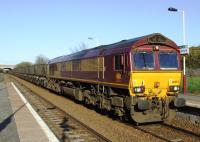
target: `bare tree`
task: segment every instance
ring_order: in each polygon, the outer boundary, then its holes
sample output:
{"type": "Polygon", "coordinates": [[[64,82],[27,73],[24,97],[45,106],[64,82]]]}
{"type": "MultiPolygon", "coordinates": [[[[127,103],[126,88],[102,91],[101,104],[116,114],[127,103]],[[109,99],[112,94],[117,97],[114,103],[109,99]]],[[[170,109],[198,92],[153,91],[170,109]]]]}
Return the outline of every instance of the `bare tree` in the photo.
{"type": "Polygon", "coordinates": [[[49,60],[48,58],[43,55],[40,55],[36,57],[35,65],[36,64],[47,64],[49,60]]]}
{"type": "Polygon", "coordinates": [[[81,51],[89,48],[88,47],[84,42],[81,42],[79,45],[74,47],[75,48],[70,48],[71,53],[75,53],[79,51],[81,51]]]}
{"type": "Polygon", "coordinates": [[[17,64],[15,68],[18,68],[27,66],[31,66],[33,64],[30,62],[24,61],[22,62],[18,64],[17,64]]]}

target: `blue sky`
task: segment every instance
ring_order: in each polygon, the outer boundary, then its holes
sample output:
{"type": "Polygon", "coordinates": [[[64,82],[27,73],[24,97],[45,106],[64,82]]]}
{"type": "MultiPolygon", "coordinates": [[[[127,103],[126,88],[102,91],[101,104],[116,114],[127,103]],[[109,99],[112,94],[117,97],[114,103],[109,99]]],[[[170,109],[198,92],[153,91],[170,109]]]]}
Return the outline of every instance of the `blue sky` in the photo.
{"type": "Polygon", "coordinates": [[[161,33],[175,41],[179,45],[183,43],[182,32],[182,17],[181,13],[171,12],[167,11],[168,7],[172,6],[185,11],[186,15],[186,33],[187,43],[190,45],[200,45],[200,17],[199,13],[200,7],[200,0],[0,0],[0,64],[16,64],[22,61],[27,61],[34,62],[36,57],[41,54],[51,59],[52,58],[70,53],[72,48],[79,46],[83,42],[90,48],[95,46],[95,42],[87,39],[89,37],[93,37],[98,39],[101,44],[107,44],[119,41],[124,39],[128,39],[153,33],[161,33]]]}

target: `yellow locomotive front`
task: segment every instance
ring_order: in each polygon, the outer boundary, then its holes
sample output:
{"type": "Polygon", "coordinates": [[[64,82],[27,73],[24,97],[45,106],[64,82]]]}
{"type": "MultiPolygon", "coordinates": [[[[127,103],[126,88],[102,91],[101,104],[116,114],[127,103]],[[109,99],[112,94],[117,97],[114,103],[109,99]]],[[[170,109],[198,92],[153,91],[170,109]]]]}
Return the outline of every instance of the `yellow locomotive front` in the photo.
{"type": "Polygon", "coordinates": [[[145,45],[133,48],[131,56],[132,66],[132,70],[130,75],[129,90],[131,97],[131,103],[134,104],[131,109],[131,116],[133,120],[139,123],[148,122],[162,121],[164,120],[173,118],[175,115],[175,111],[176,107],[181,107],[185,104],[185,100],[176,98],[180,91],[180,86],[182,73],[181,69],[180,60],[180,54],[178,49],[164,44],[157,44],[153,44],[145,45]]]}

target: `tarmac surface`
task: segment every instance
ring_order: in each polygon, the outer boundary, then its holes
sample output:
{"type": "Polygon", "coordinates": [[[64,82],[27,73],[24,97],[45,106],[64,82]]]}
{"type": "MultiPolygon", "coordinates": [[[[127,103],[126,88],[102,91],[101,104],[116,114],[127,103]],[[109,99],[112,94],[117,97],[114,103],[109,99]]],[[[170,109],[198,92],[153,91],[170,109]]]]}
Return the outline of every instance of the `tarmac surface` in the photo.
{"type": "Polygon", "coordinates": [[[4,82],[4,79],[2,74],[0,74],[0,142],[19,142],[19,138],[15,121],[13,116],[15,112],[13,113],[8,96],[8,93],[6,85],[4,82]]]}

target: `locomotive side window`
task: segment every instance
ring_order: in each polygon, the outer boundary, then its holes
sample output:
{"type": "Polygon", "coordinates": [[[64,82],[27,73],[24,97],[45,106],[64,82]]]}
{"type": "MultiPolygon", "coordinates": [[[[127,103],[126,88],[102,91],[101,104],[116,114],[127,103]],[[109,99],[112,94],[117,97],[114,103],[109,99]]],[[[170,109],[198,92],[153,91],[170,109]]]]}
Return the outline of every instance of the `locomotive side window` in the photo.
{"type": "Polygon", "coordinates": [[[159,58],[160,68],[163,69],[178,69],[178,60],[177,53],[159,53],[159,58]]]}
{"type": "Polygon", "coordinates": [[[138,52],[134,54],[134,60],[135,68],[138,69],[154,69],[154,56],[152,52],[138,52]]]}
{"type": "Polygon", "coordinates": [[[123,70],[123,55],[115,55],[114,58],[114,69],[117,70],[123,70]]]}

